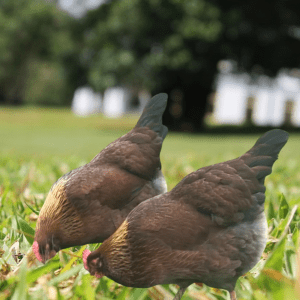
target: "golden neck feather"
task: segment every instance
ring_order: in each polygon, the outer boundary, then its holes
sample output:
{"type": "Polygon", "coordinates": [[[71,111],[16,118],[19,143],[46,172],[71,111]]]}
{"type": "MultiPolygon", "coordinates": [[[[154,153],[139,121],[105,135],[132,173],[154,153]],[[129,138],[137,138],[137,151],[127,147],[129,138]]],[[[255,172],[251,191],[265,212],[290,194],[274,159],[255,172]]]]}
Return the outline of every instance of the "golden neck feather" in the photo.
{"type": "Polygon", "coordinates": [[[118,266],[120,270],[121,264],[128,272],[130,268],[131,257],[129,249],[128,232],[128,223],[126,219],[120,226],[115,233],[102,244],[99,249],[101,253],[107,262],[109,267],[110,265],[111,267],[118,266]]]}
{"type": "Polygon", "coordinates": [[[37,231],[42,227],[44,231],[51,230],[51,233],[57,229],[62,231],[67,235],[76,233],[81,231],[83,225],[79,215],[74,207],[67,198],[65,187],[68,180],[69,179],[61,178],[51,189],[41,210],[39,215],[39,219],[37,223],[37,231]]]}

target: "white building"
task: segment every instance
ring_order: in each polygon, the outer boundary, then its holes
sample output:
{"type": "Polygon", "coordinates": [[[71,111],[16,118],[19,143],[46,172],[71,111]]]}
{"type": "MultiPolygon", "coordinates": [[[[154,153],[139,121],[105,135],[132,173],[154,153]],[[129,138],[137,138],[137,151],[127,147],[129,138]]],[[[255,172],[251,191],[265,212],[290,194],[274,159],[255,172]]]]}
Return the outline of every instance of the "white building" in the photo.
{"type": "Polygon", "coordinates": [[[87,116],[87,115],[99,113],[101,110],[102,102],[102,98],[100,94],[99,93],[95,93],[92,88],[88,87],[80,87],[75,91],[73,99],[71,108],[73,112],[74,113],[81,116],[87,116]]]}
{"type": "Polygon", "coordinates": [[[109,117],[119,117],[126,113],[131,112],[141,112],[151,97],[151,95],[148,91],[144,90],[139,91],[133,90],[129,88],[123,87],[112,87],[114,88],[109,88],[105,91],[103,99],[103,114],[109,117]]]}
{"type": "Polygon", "coordinates": [[[112,118],[116,118],[121,116],[126,113],[133,112],[133,113],[137,112],[140,113],[151,98],[151,94],[147,90],[136,91],[128,88],[122,87],[117,87],[109,88],[104,92],[103,99],[99,93],[95,93],[92,88],[88,87],[80,87],[75,91],[73,100],[72,105],[72,111],[76,114],[81,116],[85,116],[102,112],[106,116],[112,118]]]}
{"type": "Polygon", "coordinates": [[[257,76],[255,80],[248,74],[244,73],[236,73],[232,72],[232,68],[224,68],[225,70],[218,75],[216,81],[216,95],[214,107],[214,119],[217,124],[242,124],[246,119],[246,115],[249,103],[249,99],[254,99],[252,110],[252,120],[254,124],[261,126],[281,126],[286,120],[286,115],[291,114],[290,121],[294,126],[300,126],[300,70],[281,70],[275,78],[270,78],[264,75],[257,76]]]}

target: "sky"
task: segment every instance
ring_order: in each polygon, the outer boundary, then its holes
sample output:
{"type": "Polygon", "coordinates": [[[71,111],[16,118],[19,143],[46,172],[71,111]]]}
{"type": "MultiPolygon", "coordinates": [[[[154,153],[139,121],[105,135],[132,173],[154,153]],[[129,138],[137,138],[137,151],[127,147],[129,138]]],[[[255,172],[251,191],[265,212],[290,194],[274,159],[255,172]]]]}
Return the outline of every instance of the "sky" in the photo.
{"type": "Polygon", "coordinates": [[[77,18],[79,18],[82,16],[89,10],[97,8],[101,3],[105,2],[105,0],[59,0],[58,3],[61,8],[69,13],[73,16],[77,18]]]}

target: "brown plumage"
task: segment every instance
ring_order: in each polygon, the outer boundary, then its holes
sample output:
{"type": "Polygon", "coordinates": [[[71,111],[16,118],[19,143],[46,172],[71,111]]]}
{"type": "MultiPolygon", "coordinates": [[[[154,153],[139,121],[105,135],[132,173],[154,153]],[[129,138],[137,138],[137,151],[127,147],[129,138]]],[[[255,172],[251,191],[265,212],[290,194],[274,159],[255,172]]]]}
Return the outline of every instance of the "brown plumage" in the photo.
{"type": "Polygon", "coordinates": [[[289,135],[283,130],[272,130],[263,135],[250,150],[240,157],[236,159],[202,168],[188,175],[171,191],[143,202],[134,209],[115,233],[96,250],[89,255],[88,250],[84,254],[84,260],[85,266],[92,274],[105,275],[119,283],[127,286],[145,288],[160,284],[178,284],[180,289],[175,299],[179,299],[190,284],[200,282],[215,288],[225,289],[230,292],[231,299],[235,299],[234,287],[238,278],[250,270],[258,262],[265,247],[267,235],[267,226],[264,210],[265,191],[264,182],[265,177],[271,173],[273,164],[276,160],[280,151],[287,141],[289,135]]]}
{"type": "Polygon", "coordinates": [[[167,101],[167,94],[158,94],[148,103],[135,127],[128,133],[110,144],[104,149],[89,163],[70,172],[59,179],[52,187],[40,212],[36,228],[35,241],[33,245],[33,249],[38,259],[43,262],[54,256],[57,251],[71,246],[102,242],[114,232],[124,220],[130,211],[140,203],[145,200],[167,191],[166,183],[161,171],[160,154],[163,141],[168,132],[167,127],[162,124],[162,117],[167,101]]]}

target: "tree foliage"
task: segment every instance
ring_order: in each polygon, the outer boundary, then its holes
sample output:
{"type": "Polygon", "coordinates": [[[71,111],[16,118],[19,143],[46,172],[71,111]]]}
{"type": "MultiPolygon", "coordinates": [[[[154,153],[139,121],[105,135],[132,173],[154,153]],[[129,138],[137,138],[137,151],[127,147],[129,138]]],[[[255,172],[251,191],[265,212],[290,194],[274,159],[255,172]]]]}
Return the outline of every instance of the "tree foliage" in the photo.
{"type": "Polygon", "coordinates": [[[63,103],[66,92],[64,87],[67,83],[66,70],[61,66],[64,59],[74,53],[74,43],[71,37],[70,28],[71,18],[66,14],[58,10],[54,3],[50,3],[40,0],[2,0],[0,3],[0,87],[3,100],[10,103],[21,102],[25,101],[29,103],[40,104],[50,103],[55,104],[63,103]]]}
{"type": "Polygon", "coordinates": [[[74,19],[60,10],[55,1],[33,0],[1,0],[0,5],[0,100],[7,103],[22,102],[36,104],[69,104],[76,87],[87,83],[99,91],[117,85],[121,85],[150,90],[152,94],[163,91],[171,95],[164,120],[170,129],[187,130],[200,130],[206,106],[207,98],[211,91],[214,78],[217,71],[217,62],[222,59],[234,59],[242,71],[263,72],[274,76],[280,68],[287,67],[291,68],[300,66],[298,51],[300,47],[300,2],[295,0],[255,0],[250,2],[230,0],[153,0],[107,1],[96,9],[89,12],[81,19],[74,19]]]}
{"type": "Polygon", "coordinates": [[[223,57],[234,59],[242,70],[258,72],[263,72],[270,75],[274,75],[282,68],[293,68],[300,67],[300,58],[298,54],[300,47],[300,2],[296,0],[277,0],[273,1],[265,0],[243,1],[225,0],[214,0],[213,2],[222,12],[222,23],[224,27],[223,34],[218,42],[218,46],[223,57]]]}
{"type": "Polygon", "coordinates": [[[97,10],[91,11],[85,18],[84,23],[86,36],[84,43],[88,50],[89,55],[86,56],[86,62],[89,66],[89,79],[95,88],[102,90],[108,87],[120,84],[127,84],[154,89],[162,88],[169,80],[157,76],[165,70],[176,72],[184,71],[192,73],[196,73],[205,68],[205,59],[203,54],[207,52],[207,47],[218,39],[221,31],[220,12],[218,8],[203,0],[191,0],[187,1],[171,0],[164,1],[154,0],[143,1],[139,0],[131,1],[112,1],[100,6],[97,10]]]}

